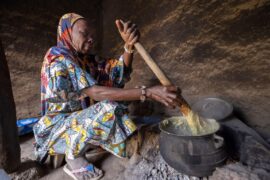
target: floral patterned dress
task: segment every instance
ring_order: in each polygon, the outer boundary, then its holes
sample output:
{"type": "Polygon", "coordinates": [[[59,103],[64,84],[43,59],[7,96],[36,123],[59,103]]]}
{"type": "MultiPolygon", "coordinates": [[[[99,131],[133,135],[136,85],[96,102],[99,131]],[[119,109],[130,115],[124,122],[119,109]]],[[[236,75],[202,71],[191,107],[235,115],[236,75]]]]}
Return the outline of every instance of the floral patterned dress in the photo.
{"type": "Polygon", "coordinates": [[[47,155],[64,154],[70,159],[76,158],[83,150],[88,143],[100,146],[110,152],[119,157],[125,157],[125,140],[136,130],[136,126],[127,115],[127,107],[121,103],[106,100],[99,102],[95,102],[88,98],[80,99],[81,91],[94,85],[98,85],[122,88],[129,79],[130,70],[124,66],[123,58],[117,59],[103,59],[94,55],[89,55],[85,56],[77,54],[72,47],[70,39],[71,26],[79,19],[84,18],[76,14],[71,13],[63,16],[60,20],[58,28],[58,41],[57,46],[50,48],[45,56],[41,72],[41,96],[42,116],[38,123],[33,127],[36,142],[35,151],[38,160],[42,162],[46,159],[47,155]],[[105,70],[108,66],[110,68],[105,70]]]}

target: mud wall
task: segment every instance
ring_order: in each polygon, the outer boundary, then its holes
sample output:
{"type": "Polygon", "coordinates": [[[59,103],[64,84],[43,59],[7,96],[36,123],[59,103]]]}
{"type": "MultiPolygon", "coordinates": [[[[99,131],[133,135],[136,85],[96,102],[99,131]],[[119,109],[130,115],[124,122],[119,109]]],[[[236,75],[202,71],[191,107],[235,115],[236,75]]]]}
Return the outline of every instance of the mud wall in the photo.
{"type": "MultiPolygon", "coordinates": [[[[269,1],[220,1],[216,0],[208,1],[192,1],[186,0],[180,1],[174,0],[170,1],[164,0],[157,1],[153,0],[146,1],[138,0],[103,0],[103,25],[104,29],[103,42],[103,53],[113,56],[119,55],[123,50],[123,44],[114,25],[114,20],[117,18],[130,19],[137,23],[141,31],[141,42],[176,85],[182,88],[183,94],[191,104],[202,97],[220,97],[234,104],[238,116],[261,133],[270,137],[270,115],[269,111],[270,103],[270,78],[269,74],[270,60],[269,61],[270,53],[270,5],[269,1]]],[[[131,81],[128,86],[155,84],[157,82],[151,72],[137,53],[134,63],[134,70],[131,81]]]]}

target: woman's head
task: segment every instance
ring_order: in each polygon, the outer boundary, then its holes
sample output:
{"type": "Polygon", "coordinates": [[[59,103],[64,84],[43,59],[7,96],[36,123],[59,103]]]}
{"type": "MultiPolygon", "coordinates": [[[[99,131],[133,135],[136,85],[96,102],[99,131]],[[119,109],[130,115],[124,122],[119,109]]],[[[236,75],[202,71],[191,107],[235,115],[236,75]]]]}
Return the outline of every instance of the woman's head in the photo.
{"type": "Polygon", "coordinates": [[[74,24],[72,28],[71,37],[72,43],[75,49],[79,52],[85,54],[89,53],[89,52],[93,45],[93,40],[92,36],[88,22],[84,19],[78,19],[74,24]]]}
{"type": "Polygon", "coordinates": [[[93,40],[89,25],[85,18],[77,14],[73,13],[69,13],[62,16],[59,22],[58,29],[57,42],[57,46],[60,47],[64,47],[69,49],[73,51],[76,51],[80,53],[85,54],[89,53],[89,52],[93,45],[93,40]]]}

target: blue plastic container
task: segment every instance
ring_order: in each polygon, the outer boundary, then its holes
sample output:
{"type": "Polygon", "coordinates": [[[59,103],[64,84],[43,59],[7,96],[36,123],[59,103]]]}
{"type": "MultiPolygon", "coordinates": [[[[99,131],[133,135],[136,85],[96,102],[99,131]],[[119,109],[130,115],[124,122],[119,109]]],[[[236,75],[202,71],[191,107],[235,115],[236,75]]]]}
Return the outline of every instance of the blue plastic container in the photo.
{"type": "Polygon", "coordinates": [[[33,131],[33,127],[36,122],[38,122],[39,118],[35,117],[31,118],[21,119],[17,121],[17,124],[19,136],[27,134],[32,132],[33,131]]]}

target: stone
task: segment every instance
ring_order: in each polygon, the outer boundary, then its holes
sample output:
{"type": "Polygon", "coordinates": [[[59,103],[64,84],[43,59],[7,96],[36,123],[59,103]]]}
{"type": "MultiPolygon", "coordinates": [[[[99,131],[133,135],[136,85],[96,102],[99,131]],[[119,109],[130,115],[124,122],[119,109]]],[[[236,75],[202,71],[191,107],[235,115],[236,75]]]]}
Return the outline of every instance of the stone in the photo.
{"type": "Polygon", "coordinates": [[[209,177],[209,180],[214,180],[218,179],[223,180],[233,180],[231,179],[244,180],[248,179],[257,180],[268,180],[270,176],[270,174],[265,171],[263,171],[245,166],[240,163],[232,163],[216,169],[212,176],[209,177]]]}
{"type": "MultiPolygon", "coordinates": [[[[224,137],[227,149],[230,156],[238,160],[242,158],[240,157],[243,156],[243,153],[246,153],[245,148],[245,146],[250,144],[246,139],[246,137],[252,137],[253,141],[255,141],[263,146],[267,149],[270,149],[270,144],[259,135],[255,130],[248,126],[236,117],[233,117],[225,121],[221,122],[220,121],[221,127],[221,129],[219,133],[224,137]]],[[[254,148],[256,148],[255,145],[254,148]]]]}
{"type": "Polygon", "coordinates": [[[34,161],[28,160],[29,161],[22,162],[21,166],[19,167],[18,171],[15,172],[8,175],[10,176],[12,180],[23,180],[21,179],[30,180],[37,180],[41,178],[45,174],[47,169],[43,167],[41,167],[38,163],[34,161]]]}
{"type": "Polygon", "coordinates": [[[157,174],[157,169],[153,169],[151,172],[151,175],[154,176],[157,174]]]}
{"type": "Polygon", "coordinates": [[[244,141],[243,146],[243,147],[241,150],[240,157],[240,161],[245,164],[253,168],[258,168],[263,169],[269,172],[270,172],[270,149],[267,148],[257,141],[256,140],[255,138],[251,136],[247,136],[244,141]]]}

